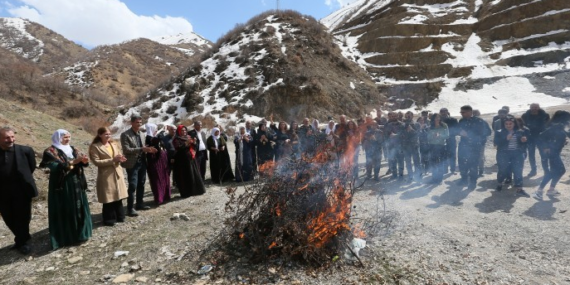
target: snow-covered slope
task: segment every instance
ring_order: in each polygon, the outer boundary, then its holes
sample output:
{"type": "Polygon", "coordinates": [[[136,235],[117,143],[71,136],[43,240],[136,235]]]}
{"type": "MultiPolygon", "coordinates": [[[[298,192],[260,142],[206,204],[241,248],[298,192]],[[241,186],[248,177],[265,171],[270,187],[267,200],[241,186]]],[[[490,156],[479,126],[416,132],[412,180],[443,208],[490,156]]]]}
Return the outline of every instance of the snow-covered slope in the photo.
{"type": "Polygon", "coordinates": [[[426,109],[435,110],[441,107],[449,107],[457,112],[457,107],[468,103],[486,113],[495,113],[500,105],[510,105],[512,110],[525,110],[531,102],[539,102],[545,105],[556,105],[565,103],[570,96],[567,92],[570,64],[570,1],[554,0],[497,0],[493,1],[471,0],[439,0],[413,1],[359,0],[321,20],[333,33],[344,56],[357,63],[370,74],[377,84],[394,102],[409,99],[402,105],[395,104],[395,108],[426,109]]]}
{"type": "Polygon", "coordinates": [[[332,38],[317,21],[294,12],[282,12],[278,15],[268,13],[255,17],[246,25],[239,27],[228,33],[212,51],[210,56],[181,76],[157,90],[149,93],[144,102],[126,110],[114,122],[113,127],[119,130],[125,128],[131,115],[137,113],[147,117],[150,122],[161,124],[200,119],[210,128],[214,122],[225,126],[231,126],[244,120],[252,119],[256,122],[261,118],[274,114],[276,119],[286,121],[308,117],[323,119],[330,115],[345,113],[353,117],[381,104],[384,100],[366,73],[355,64],[343,58],[332,42],[332,38]]]}
{"type": "Polygon", "coordinates": [[[26,26],[30,24],[30,22],[26,20],[18,18],[0,18],[0,46],[9,50],[27,59],[37,62],[39,61],[44,52],[44,42],[33,36],[27,31],[26,26]]]}
{"type": "Polygon", "coordinates": [[[161,44],[175,47],[176,48],[190,56],[194,55],[198,51],[204,51],[212,46],[212,43],[206,39],[195,33],[191,32],[187,33],[182,33],[175,35],[164,36],[156,38],[150,39],[161,44]]]}

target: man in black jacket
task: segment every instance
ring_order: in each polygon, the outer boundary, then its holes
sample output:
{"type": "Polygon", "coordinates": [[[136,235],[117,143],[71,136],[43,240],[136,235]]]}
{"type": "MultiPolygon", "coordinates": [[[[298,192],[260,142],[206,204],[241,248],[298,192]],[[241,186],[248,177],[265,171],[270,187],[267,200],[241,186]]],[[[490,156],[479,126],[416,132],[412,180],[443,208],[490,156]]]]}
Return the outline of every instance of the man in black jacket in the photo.
{"type": "Polygon", "coordinates": [[[444,173],[447,173],[449,171],[455,174],[456,170],[457,162],[457,144],[456,137],[458,134],[457,128],[458,124],[458,120],[450,116],[450,114],[447,108],[441,108],[440,111],[441,120],[448,126],[449,133],[449,137],[446,141],[446,156],[447,160],[445,161],[444,168],[444,173]]]}
{"type": "Polygon", "coordinates": [[[15,236],[15,244],[13,248],[18,250],[23,254],[28,254],[32,251],[28,242],[31,238],[29,231],[29,226],[31,219],[32,198],[38,195],[37,189],[34,181],[33,174],[36,167],[35,154],[32,148],[25,146],[15,144],[15,131],[9,127],[0,128],[0,179],[2,186],[0,189],[0,211],[5,223],[15,236]]]}
{"type": "Polygon", "coordinates": [[[460,108],[462,117],[458,124],[459,136],[461,136],[458,151],[458,161],[461,179],[458,183],[459,186],[468,186],[468,190],[475,190],[478,177],[478,171],[481,154],[481,148],[485,148],[485,142],[490,134],[490,129],[486,123],[481,118],[473,116],[473,110],[471,106],[466,105],[460,108]]]}
{"type": "Polygon", "coordinates": [[[198,163],[201,176],[203,181],[205,180],[206,166],[206,162],[208,159],[208,152],[206,146],[206,135],[201,129],[202,125],[201,121],[195,121],[193,125],[194,129],[189,131],[188,134],[191,137],[196,140],[195,148],[196,154],[196,158],[198,163]]]}
{"type": "MultiPolygon", "coordinates": [[[[529,161],[531,168],[531,172],[527,175],[530,177],[535,176],[537,173],[535,151],[537,148],[537,144],[538,138],[540,133],[544,131],[546,123],[551,119],[548,113],[541,109],[538,103],[534,103],[530,105],[530,109],[526,113],[521,116],[526,126],[530,131],[530,135],[527,142],[529,161]]],[[[541,164],[545,169],[547,161],[543,158],[543,154],[539,147],[539,154],[541,158],[541,164]]]]}

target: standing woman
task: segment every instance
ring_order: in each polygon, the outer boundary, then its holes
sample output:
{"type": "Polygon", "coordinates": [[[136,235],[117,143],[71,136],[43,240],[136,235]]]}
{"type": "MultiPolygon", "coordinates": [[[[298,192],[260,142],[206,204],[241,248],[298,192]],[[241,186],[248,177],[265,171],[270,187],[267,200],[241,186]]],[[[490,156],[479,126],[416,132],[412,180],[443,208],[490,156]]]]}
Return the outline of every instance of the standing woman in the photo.
{"type": "Polygon", "coordinates": [[[271,122],[270,127],[274,130],[275,134],[274,138],[276,143],[275,148],[275,159],[277,163],[281,158],[286,157],[287,154],[290,153],[291,145],[290,143],[291,141],[288,135],[288,127],[285,121],[280,121],[278,127],[276,127],[271,116],[271,122]]]}
{"type": "Polygon", "coordinates": [[[247,181],[251,180],[253,172],[253,158],[252,153],[254,150],[254,142],[252,136],[246,132],[246,128],[243,126],[239,128],[239,133],[235,135],[234,141],[236,154],[235,160],[236,181],[238,182],[247,181]]]}
{"type": "Polygon", "coordinates": [[[549,167],[544,167],[544,176],[537,190],[533,195],[534,199],[542,200],[543,190],[550,181],[550,187],[546,194],[550,196],[557,196],[561,194],[555,188],[562,176],[566,171],[561,158],[561,152],[566,142],[567,133],[565,131],[565,127],[570,124],[570,112],[560,110],[555,112],[550,121],[546,125],[546,129],[538,135],[538,145],[544,155],[543,159],[546,161],[542,164],[549,167]]]}
{"type": "Polygon", "coordinates": [[[196,157],[195,140],[189,136],[186,127],[183,125],[178,125],[175,136],[172,143],[175,149],[173,169],[177,170],[173,172],[176,184],[182,198],[186,198],[192,196],[201,195],[205,193],[205,187],[201,175],[196,157]]]}
{"type": "Polygon", "coordinates": [[[124,173],[121,163],[126,162],[126,158],[122,153],[118,146],[111,140],[111,133],[109,129],[105,127],[98,128],[97,134],[89,148],[89,156],[92,163],[98,167],[97,182],[96,186],[98,201],[103,204],[102,213],[103,223],[108,226],[114,226],[116,222],[124,222],[125,216],[122,200],[128,197],[127,187],[125,183],[124,173]]]}
{"type": "Polygon", "coordinates": [[[46,167],[50,169],[48,200],[48,213],[50,242],[53,250],[66,246],[75,245],[81,242],[87,241],[92,235],[92,221],[88,201],[85,192],[87,189],[87,183],[83,168],[88,166],[88,157],[78,152],[79,151],[70,145],[70,141],[71,137],[69,132],[60,128],[52,136],[52,145],[44,151],[42,161],[39,167],[46,167]]]}
{"type": "Polygon", "coordinates": [[[515,117],[507,117],[504,122],[504,128],[496,132],[494,139],[494,143],[497,147],[497,161],[498,165],[497,182],[498,184],[496,188],[497,191],[502,190],[502,185],[505,180],[512,175],[514,176],[514,186],[516,189],[516,195],[527,197],[531,197],[522,189],[523,185],[523,177],[522,173],[526,150],[527,134],[517,126],[515,117]]]}
{"type": "Polygon", "coordinates": [[[291,126],[289,130],[288,129],[287,134],[290,139],[290,143],[291,147],[290,150],[290,154],[291,158],[296,159],[300,158],[301,150],[300,151],[299,136],[299,125],[294,121],[292,121],[290,126],[291,126]]]}
{"type": "Polygon", "coordinates": [[[231,164],[227,158],[228,157],[226,140],[220,135],[221,133],[219,128],[216,127],[211,130],[211,136],[207,140],[206,145],[209,151],[210,157],[210,169],[212,181],[214,183],[220,183],[233,180],[234,176],[231,168],[231,164]]]}
{"type": "Polygon", "coordinates": [[[431,167],[432,173],[432,177],[428,184],[442,184],[443,176],[445,165],[447,159],[446,152],[446,144],[450,134],[447,124],[442,122],[440,114],[436,113],[431,116],[431,127],[427,131],[428,152],[426,154],[430,160],[429,164],[431,167]]]}
{"type": "Polygon", "coordinates": [[[145,144],[148,147],[154,147],[158,151],[155,153],[147,153],[147,171],[155,205],[159,206],[165,202],[170,201],[171,195],[169,162],[168,155],[166,148],[164,145],[163,140],[156,136],[158,130],[156,125],[148,122],[145,126],[146,133],[145,144]]]}
{"type": "Polygon", "coordinates": [[[257,147],[257,154],[258,160],[257,165],[260,166],[264,164],[269,161],[273,161],[274,154],[274,150],[273,148],[275,143],[273,141],[273,137],[267,130],[267,125],[263,122],[259,124],[259,126],[255,138],[255,144],[257,147]]]}

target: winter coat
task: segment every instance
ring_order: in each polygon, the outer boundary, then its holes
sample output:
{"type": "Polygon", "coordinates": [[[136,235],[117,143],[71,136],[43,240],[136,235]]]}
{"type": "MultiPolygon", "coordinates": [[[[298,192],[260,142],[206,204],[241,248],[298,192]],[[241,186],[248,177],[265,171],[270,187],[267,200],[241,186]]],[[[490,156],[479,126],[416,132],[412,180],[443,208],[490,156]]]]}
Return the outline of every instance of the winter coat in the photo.
{"type": "MultiPolygon", "coordinates": [[[[108,152],[105,146],[100,142],[90,145],[89,150],[89,154],[90,160],[94,165],[98,167],[97,180],[96,186],[98,201],[101,203],[109,203],[121,200],[128,197],[127,187],[125,181],[123,170],[120,163],[113,161],[113,154],[108,152]]],[[[110,143],[112,147],[115,156],[122,153],[120,149],[115,143],[110,143]]]]}
{"type": "Polygon", "coordinates": [[[551,119],[548,113],[541,109],[540,108],[537,115],[532,115],[529,109],[525,114],[521,115],[526,127],[530,130],[530,134],[531,138],[536,139],[543,130],[544,132],[547,122],[551,119]]]}

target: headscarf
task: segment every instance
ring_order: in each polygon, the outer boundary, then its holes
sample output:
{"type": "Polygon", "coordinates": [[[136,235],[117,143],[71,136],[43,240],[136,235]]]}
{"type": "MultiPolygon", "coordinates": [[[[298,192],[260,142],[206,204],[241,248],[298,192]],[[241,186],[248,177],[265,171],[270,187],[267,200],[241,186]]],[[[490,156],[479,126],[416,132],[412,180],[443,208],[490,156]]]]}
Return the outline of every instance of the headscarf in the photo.
{"type": "Polygon", "coordinates": [[[59,129],[55,131],[55,132],[52,136],[52,145],[58,149],[64,152],[68,158],[74,158],[73,151],[72,146],[71,148],[70,144],[64,145],[61,144],[61,140],[64,135],[70,134],[67,130],[61,129],[59,129]]]}
{"type": "Polygon", "coordinates": [[[157,125],[152,123],[148,123],[146,124],[145,125],[146,135],[149,136],[154,137],[156,135],[157,129],[157,125]]]}
{"type": "Polygon", "coordinates": [[[314,119],[312,123],[312,127],[314,132],[319,132],[319,121],[316,119],[314,119]]]}
{"type": "Polygon", "coordinates": [[[325,130],[327,136],[328,135],[332,133],[334,133],[335,129],[336,129],[336,125],[334,125],[333,126],[331,129],[330,124],[332,122],[334,124],[334,121],[331,120],[331,121],[330,120],[328,124],[327,122],[326,131],[325,130]]]}
{"type": "Polygon", "coordinates": [[[220,132],[220,129],[216,127],[214,127],[211,132],[211,135],[213,138],[214,143],[216,148],[218,148],[218,140],[220,139],[220,135],[219,133],[217,137],[215,134],[217,131],[220,132]]]}
{"type": "Polygon", "coordinates": [[[184,133],[183,130],[185,127],[184,125],[179,125],[177,128],[176,133],[175,135],[180,138],[185,139],[186,139],[186,137],[187,133],[184,133]]]}

